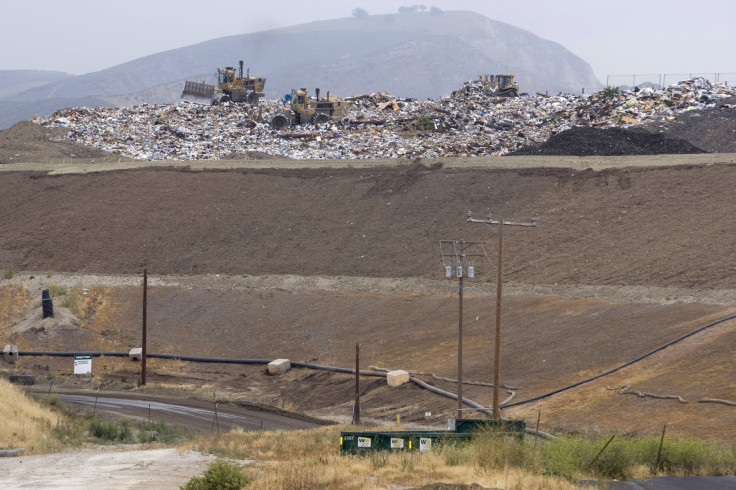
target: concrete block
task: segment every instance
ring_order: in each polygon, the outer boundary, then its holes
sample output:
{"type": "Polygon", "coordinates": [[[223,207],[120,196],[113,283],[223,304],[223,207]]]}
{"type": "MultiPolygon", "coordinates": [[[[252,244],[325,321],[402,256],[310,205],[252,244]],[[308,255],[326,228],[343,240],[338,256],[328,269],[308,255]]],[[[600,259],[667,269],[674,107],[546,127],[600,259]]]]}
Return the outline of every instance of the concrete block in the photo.
{"type": "Polygon", "coordinates": [[[3,351],[4,357],[6,362],[15,363],[18,359],[18,349],[16,345],[9,344],[4,347],[3,351]]]}
{"type": "Polygon", "coordinates": [[[269,374],[274,375],[280,375],[285,373],[291,368],[290,360],[286,359],[276,359],[268,364],[268,370],[269,374]]]}
{"type": "Polygon", "coordinates": [[[129,355],[129,359],[133,361],[141,361],[142,357],[142,348],[134,348],[130,350],[129,355]]]}
{"type": "Polygon", "coordinates": [[[395,370],[387,373],[387,381],[388,385],[392,387],[396,387],[408,382],[409,382],[409,372],[402,370],[395,370]]]}

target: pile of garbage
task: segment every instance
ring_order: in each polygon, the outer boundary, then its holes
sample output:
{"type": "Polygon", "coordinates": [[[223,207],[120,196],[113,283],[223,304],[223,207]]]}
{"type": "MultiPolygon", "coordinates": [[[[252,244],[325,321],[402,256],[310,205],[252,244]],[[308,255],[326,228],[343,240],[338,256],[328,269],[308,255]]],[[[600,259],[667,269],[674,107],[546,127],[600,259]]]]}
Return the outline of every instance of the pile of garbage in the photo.
{"type": "Polygon", "coordinates": [[[256,107],[232,102],[213,106],[196,105],[183,102],[173,105],[144,105],[112,108],[73,108],[60,110],[49,116],[34,116],[33,122],[46,126],[68,128],[67,139],[140,160],[185,160],[247,158],[249,154],[265,154],[283,158],[304,159],[331,159],[472,157],[509,154],[526,147],[537,147],[554,135],[574,127],[627,128],[654,121],[666,124],[685,111],[711,108],[723,104],[725,99],[736,95],[734,88],[696,78],[659,90],[648,88],[621,92],[608,90],[589,95],[560,94],[551,96],[539,93],[513,98],[495,96],[484,91],[481,80],[468,81],[449,97],[422,100],[394,97],[383,92],[349,97],[350,105],[342,118],[322,124],[307,124],[274,130],[268,122],[286,107],[284,101],[264,100],[256,107]]]}

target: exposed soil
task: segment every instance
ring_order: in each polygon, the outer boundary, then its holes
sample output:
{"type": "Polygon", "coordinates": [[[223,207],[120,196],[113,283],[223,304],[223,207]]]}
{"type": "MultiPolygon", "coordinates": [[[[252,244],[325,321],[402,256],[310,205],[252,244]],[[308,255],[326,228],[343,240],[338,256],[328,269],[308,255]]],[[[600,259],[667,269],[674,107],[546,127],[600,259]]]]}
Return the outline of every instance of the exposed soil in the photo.
{"type": "Polygon", "coordinates": [[[516,151],[511,155],[575,155],[580,156],[603,155],[649,155],[690,154],[706,152],[719,153],[736,153],[736,112],[733,108],[736,98],[728,98],[720,101],[716,107],[700,110],[686,111],[669,120],[663,120],[627,129],[616,127],[601,129],[589,127],[575,127],[552,136],[545,142],[536,146],[528,146],[516,151]]]}
{"type": "Polygon", "coordinates": [[[538,146],[526,147],[510,154],[513,155],[575,155],[580,156],[603,155],[644,155],[705,153],[705,151],[684,140],[646,131],[642,129],[627,129],[615,127],[603,129],[598,129],[586,126],[573,128],[552,136],[545,142],[538,146]]]}
{"type": "Polygon", "coordinates": [[[720,153],[736,153],[736,111],[733,107],[736,102],[736,98],[732,97],[719,102],[718,107],[701,111],[697,110],[689,111],[679,114],[674,121],[662,121],[645,126],[648,130],[661,133],[671,138],[677,138],[685,140],[697,147],[709,152],[720,153]]]}
{"type": "MultiPolygon", "coordinates": [[[[485,241],[475,264],[476,278],[464,281],[464,379],[489,383],[493,378],[492,361],[498,228],[466,222],[466,213],[523,222],[537,217],[537,226],[504,228],[503,384],[519,394],[514,401],[539,395],[628,361],[698,327],[736,311],[736,247],[734,243],[736,166],[717,163],[668,166],[666,156],[655,166],[578,171],[522,162],[518,168],[462,168],[442,162],[394,162],[394,166],[327,168],[307,161],[302,168],[257,168],[246,161],[236,169],[194,171],[187,168],[142,168],[81,174],[28,171],[0,171],[1,219],[0,270],[14,269],[14,279],[0,280],[0,339],[24,351],[97,350],[126,352],[140,343],[143,268],[152,275],[148,295],[149,352],[215,357],[294,360],[346,367],[354,365],[356,342],[361,345],[361,367],[421,370],[417,377],[452,392],[457,385],[431,377],[455,378],[457,371],[458,280],[444,280],[439,240],[485,241]],[[79,286],[85,315],[72,315],[57,297],[55,319],[41,319],[40,291],[53,285],[79,286]]],[[[503,411],[505,416],[522,418],[533,426],[542,411],[542,430],[659,432],[666,421],[673,432],[732,441],[734,407],[697,401],[706,398],[736,400],[736,369],[732,363],[736,324],[727,321],[611,376],[543,400],[503,411]],[[681,396],[689,403],[621,394],[605,386],[681,396]]],[[[296,369],[280,377],[265,376],[263,367],[150,360],[149,389],[186,396],[244,399],[349,422],[356,385],[351,375],[296,369]]],[[[438,425],[455,416],[456,402],[430,393],[412,384],[391,390],[381,378],[366,377],[360,387],[366,419],[438,425]]],[[[41,384],[54,380],[54,386],[118,389],[137,382],[140,366],[122,358],[98,358],[92,378],[72,378],[69,359],[23,356],[15,366],[4,365],[3,372],[34,373],[41,384]]],[[[1,136],[3,162],[15,144],[32,146],[40,134],[20,124],[1,136]]],[[[465,385],[463,395],[487,406],[492,402],[489,386],[465,385]]],[[[57,161],[73,148],[39,144],[38,161],[57,161]]]]}

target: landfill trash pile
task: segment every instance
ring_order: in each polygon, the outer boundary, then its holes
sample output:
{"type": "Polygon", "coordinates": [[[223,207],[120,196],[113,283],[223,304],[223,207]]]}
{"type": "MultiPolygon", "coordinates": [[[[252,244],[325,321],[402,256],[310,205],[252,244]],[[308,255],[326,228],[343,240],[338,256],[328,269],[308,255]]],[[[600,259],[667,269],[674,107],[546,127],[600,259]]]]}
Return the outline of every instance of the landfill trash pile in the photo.
{"type": "Polygon", "coordinates": [[[663,90],[644,89],[617,93],[600,92],[590,95],[526,95],[516,98],[487,96],[480,80],[468,81],[450,97],[422,100],[394,97],[383,92],[346,98],[350,103],[343,117],[321,124],[306,124],[275,131],[267,122],[284,109],[284,101],[263,100],[258,107],[229,103],[211,107],[181,102],[175,105],[143,105],[113,108],[73,108],[60,110],[49,116],[35,116],[32,121],[43,126],[68,128],[67,139],[121,155],[143,160],[186,160],[242,158],[258,155],[298,159],[331,159],[473,157],[509,154],[526,147],[537,147],[554,135],[578,126],[598,128],[628,128],[654,122],[666,125],[685,112],[722,106],[727,98],[736,96],[734,88],[697,78],[678,83],[663,90]]]}
{"type": "Polygon", "coordinates": [[[512,153],[511,155],[563,155],[586,156],[603,155],[607,156],[626,155],[650,155],[708,153],[703,150],[682,139],[672,138],[660,133],[651,133],[642,129],[630,129],[615,127],[600,129],[586,126],[572,128],[552,136],[547,141],[536,147],[526,147],[512,153]]]}

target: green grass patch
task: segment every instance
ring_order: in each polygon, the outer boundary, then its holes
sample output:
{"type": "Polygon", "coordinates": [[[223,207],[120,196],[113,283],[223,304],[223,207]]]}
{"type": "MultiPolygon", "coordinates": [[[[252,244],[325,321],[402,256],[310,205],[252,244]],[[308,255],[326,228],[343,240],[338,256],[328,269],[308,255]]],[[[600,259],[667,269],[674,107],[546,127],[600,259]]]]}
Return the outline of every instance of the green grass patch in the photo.
{"type": "Polygon", "coordinates": [[[118,443],[130,443],[134,442],[133,433],[128,419],[119,419],[108,421],[101,420],[97,418],[93,418],[89,424],[89,433],[97,439],[103,442],[118,443]]]}
{"type": "Polygon", "coordinates": [[[183,428],[175,424],[168,424],[162,419],[158,421],[145,422],[136,426],[138,441],[142,443],[157,442],[169,444],[194,438],[194,433],[183,428]]]}
{"type": "Polygon", "coordinates": [[[51,298],[64,296],[67,294],[68,290],[65,286],[57,285],[59,284],[51,284],[48,289],[49,289],[49,294],[51,298]]]}
{"type": "Polygon", "coordinates": [[[660,438],[655,436],[595,436],[565,436],[552,440],[544,440],[527,437],[523,439],[490,433],[478,433],[472,441],[458,445],[450,444],[439,445],[432,450],[441,454],[447,466],[461,466],[471,463],[481,473],[489,473],[513,467],[532,473],[562,477],[570,481],[585,479],[625,480],[652,475],[697,476],[716,476],[736,474],[736,444],[726,446],[691,438],[665,437],[660,453],[660,438]]]}

